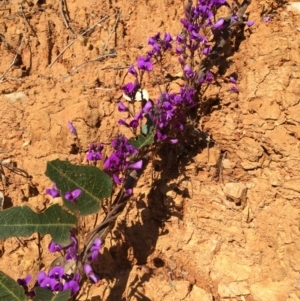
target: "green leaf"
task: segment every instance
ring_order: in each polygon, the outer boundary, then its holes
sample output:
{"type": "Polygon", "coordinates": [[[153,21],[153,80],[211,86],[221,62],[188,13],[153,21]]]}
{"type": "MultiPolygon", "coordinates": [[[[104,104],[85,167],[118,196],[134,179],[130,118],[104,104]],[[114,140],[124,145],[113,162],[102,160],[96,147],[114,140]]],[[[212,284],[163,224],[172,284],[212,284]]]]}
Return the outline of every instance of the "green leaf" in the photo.
{"type": "Polygon", "coordinates": [[[32,235],[33,233],[38,232],[42,235],[49,234],[52,236],[53,241],[63,246],[70,244],[70,231],[75,225],[77,221],[75,216],[62,209],[61,205],[55,204],[42,213],[37,213],[33,211],[27,206],[14,207],[1,211],[0,212],[0,225],[1,229],[0,234],[0,239],[4,239],[17,236],[27,237],[32,235]]]}
{"type": "Polygon", "coordinates": [[[137,136],[137,139],[129,139],[129,143],[135,147],[139,149],[145,146],[150,145],[154,142],[154,139],[152,134],[151,134],[147,136],[146,137],[142,135],[137,136]]]}
{"type": "Polygon", "coordinates": [[[153,120],[149,117],[149,114],[146,114],[145,116],[147,121],[146,124],[142,125],[142,133],[147,136],[149,134],[153,132],[154,126],[153,120]]]}
{"type": "Polygon", "coordinates": [[[79,210],[81,215],[86,215],[95,213],[100,210],[100,202],[111,195],[112,189],[112,180],[107,174],[94,166],[80,166],[74,165],[67,161],[62,161],[58,159],[47,162],[47,169],[45,174],[56,184],[57,188],[61,191],[64,203],[71,211],[79,210]],[[76,200],[76,204],[71,203],[70,201],[66,200],[64,196],[66,192],[75,190],[73,189],[81,189],[82,191],[81,195],[76,200]]]}
{"type": "Polygon", "coordinates": [[[37,287],[35,290],[36,296],[32,299],[35,301],[68,301],[68,300],[70,297],[70,290],[63,291],[57,294],[53,294],[53,292],[45,288],[37,287]]]}
{"type": "Polygon", "coordinates": [[[25,294],[24,289],[13,279],[1,271],[0,272],[0,300],[3,301],[23,301],[28,300],[28,298],[25,294]]]}

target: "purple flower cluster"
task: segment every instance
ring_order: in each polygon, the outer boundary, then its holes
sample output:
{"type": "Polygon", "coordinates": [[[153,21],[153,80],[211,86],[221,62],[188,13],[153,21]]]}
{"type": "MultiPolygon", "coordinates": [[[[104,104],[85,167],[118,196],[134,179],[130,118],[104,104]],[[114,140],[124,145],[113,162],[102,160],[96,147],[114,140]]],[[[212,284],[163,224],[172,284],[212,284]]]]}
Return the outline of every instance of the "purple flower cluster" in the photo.
{"type": "MultiPolygon", "coordinates": [[[[66,192],[65,195],[65,199],[73,203],[75,203],[77,198],[81,195],[82,191],[81,189],[74,189],[76,190],[66,192]]],[[[52,196],[52,198],[60,197],[60,191],[56,189],[56,185],[54,182],[52,186],[50,189],[46,189],[45,191],[48,195],[52,196]]]]}
{"type": "Polygon", "coordinates": [[[51,197],[52,195],[52,198],[60,197],[60,192],[61,191],[57,190],[56,185],[54,182],[52,186],[50,189],[47,189],[45,190],[46,194],[50,195],[51,197]]]}
{"type": "Polygon", "coordinates": [[[63,267],[61,266],[56,266],[51,269],[48,274],[44,271],[40,271],[37,278],[37,286],[48,289],[55,293],[60,292],[66,290],[71,290],[71,294],[75,294],[79,291],[80,287],[79,284],[80,276],[78,273],[74,274],[66,274],[63,267]]]}
{"type": "Polygon", "coordinates": [[[112,141],[112,145],[115,151],[107,158],[104,164],[104,170],[110,174],[111,174],[113,179],[116,184],[121,184],[122,180],[119,176],[121,172],[124,174],[127,170],[138,169],[142,169],[142,160],[134,163],[130,161],[131,157],[137,154],[138,150],[130,144],[125,136],[120,134],[112,141]]]}
{"type": "Polygon", "coordinates": [[[21,286],[22,286],[24,290],[26,295],[32,298],[35,296],[35,292],[32,290],[29,291],[28,284],[31,280],[32,278],[33,277],[29,275],[27,276],[26,277],[21,279],[17,279],[17,283],[21,286]]]}
{"type": "Polygon", "coordinates": [[[50,252],[51,253],[63,251],[65,255],[65,258],[67,261],[72,260],[77,260],[78,257],[77,252],[78,246],[77,241],[74,235],[71,232],[70,240],[71,238],[71,243],[69,246],[65,247],[63,247],[56,243],[52,241],[49,245],[48,248],[50,252]]]}
{"type": "Polygon", "coordinates": [[[90,146],[88,152],[86,156],[86,158],[88,161],[92,161],[94,162],[98,161],[102,159],[102,155],[101,153],[103,149],[103,145],[102,144],[98,144],[96,147],[93,142],[90,146]]]}
{"type": "Polygon", "coordinates": [[[158,32],[157,34],[152,37],[151,36],[148,40],[148,45],[152,46],[152,50],[148,52],[148,56],[152,57],[153,56],[157,55],[161,55],[166,51],[172,49],[172,45],[173,39],[170,33],[165,33],[163,40],[160,36],[160,33],[158,32]]]}
{"type": "MultiPolygon", "coordinates": [[[[157,100],[153,109],[149,112],[149,116],[153,122],[156,130],[156,136],[159,141],[166,140],[168,137],[166,133],[175,130],[176,132],[184,130],[183,129],[186,118],[185,112],[189,109],[195,106],[194,98],[195,90],[191,87],[181,87],[179,93],[169,93],[165,92],[161,94],[157,100]]],[[[169,142],[173,144],[177,143],[177,139],[173,139],[169,138],[169,142]]]]}

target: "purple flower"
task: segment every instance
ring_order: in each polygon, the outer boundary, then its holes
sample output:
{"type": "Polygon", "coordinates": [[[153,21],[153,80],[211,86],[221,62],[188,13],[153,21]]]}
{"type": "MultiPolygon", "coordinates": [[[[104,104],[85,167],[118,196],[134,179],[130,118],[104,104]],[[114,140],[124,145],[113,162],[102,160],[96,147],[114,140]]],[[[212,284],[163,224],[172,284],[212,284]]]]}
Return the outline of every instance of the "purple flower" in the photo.
{"type": "Polygon", "coordinates": [[[151,61],[151,60],[149,56],[144,56],[139,57],[137,61],[137,65],[138,69],[140,69],[146,71],[151,71],[153,67],[151,61]]]}
{"type": "Polygon", "coordinates": [[[21,286],[22,286],[26,295],[32,298],[36,295],[35,294],[33,290],[29,291],[28,287],[28,283],[31,281],[32,277],[32,276],[29,275],[24,278],[18,279],[17,278],[17,283],[21,286]]]}
{"type": "Polygon", "coordinates": [[[271,17],[269,16],[267,16],[263,18],[263,21],[266,23],[270,21],[271,19],[271,17]]]}
{"type": "Polygon", "coordinates": [[[118,103],[118,111],[121,112],[125,112],[129,110],[128,107],[126,107],[121,101],[119,102],[118,103]]]}
{"type": "Polygon", "coordinates": [[[249,27],[250,27],[256,22],[254,21],[247,21],[245,24],[249,27]]]}
{"type": "Polygon", "coordinates": [[[206,56],[208,56],[210,53],[212,49],[211,46],[207,46],[209,47],[205,47],[203,51],[203,54],[206,56]]]}
{"type": "Polygon", "coordinates": [[[231,83],[236,84],[236,79],[235,78],[231,76],[229,80],[231,83]]]}
{"type": "Polygon", "coordinates": [[[102,156],[101,151],[103,150],[103,146],[102,144],[98,144],[97,148],[92,142],[89,148],[88,152],[86,156],[86,159],[89,161],[94,161],[94,162],[102,159],[102,156]]]}
{"type": "Polygon", "coordinates": [[[135,97],[135,93],[136,94],[140,86],[137,80],[136,79],[134,83],[131,83],[131,82],[123,86],[122,89],[123,93],[128,96],[132,99],[136,98],[135,97]]]}
{"type": "Polygon", "coordinates": [[[54,243],[56,242],[51,241],[48,247],[48,249],[50,252],[51,253],[58,252],[56,251],[60,251],[64,248],[62,247],[58,244],[54,243]]]}
{"type": "Polygon", "coordinates": [[[115,174],[113,174],[112,177],[113,177],[113,181],[118,185],[120,185],[122,183],[122,179],[120,178],[115,174]]]}
{"type": "Polygon", "coordinates": [[[91,266],[90,265],[86,263],[85,265],[84,263],[84,270],[86,274],[94,283],[98,282],[99,278],[93,271],[91,266]]]}
{"type": "Polygon", "coordinates": [[[130,169],[137,170],[141,169],[143,164],[143,161],[141,160],[139,161],[134,163],[130,165],[129,166],[128,168],[130,169]]]}
{"type": "Polygon", "coordinates": [[[162,134],[162,133],[158,131],[156,134],[158,141],[162,141],[166,139],[167,137],[167,135],[166,134],[162,134]]]}
{"type": "Polygon", "coordinates": [[[96,238],[93,243],[90,249],[91,253],[90,258],[89,256],[89,260],[94,261],[96,261],[98,257],[99,253],[100,249],[101,251],[102,244],[101,240],[98,238],[96,238]]]}
{"type": "Polygon", "coordinates": [[[222,29],[223,28],[224,20],[225,19],[221,19],[217,21],[213,26],[215,29],[222,29]]]}
{"type": "Polygon", "coordinates": [[[54,278],[55,280],[60,281],[60,280],[64,274],[64,268],[61,266],[57,266],[53,267],[49,272],[48,275],[50,278],[54,278]]]}
{"type": "Polygon", "coordinates": [[[48,194],[52,196],[52,198],[59,197],[60,195],[60,191],[56,189],[56,185],[57,184],[53,183],[52,188],[48,189],[45,190],[46,194],[48,194]]]}
{"type": "Polygon", "coordinates": [[[238,16],[235,14],[233,14],[231,18],[231,23],[234,23],[238,21],[238,16]]]}
{"type": "Polygon", "coordinates": [[[63,290],[71,290],[71,293],[72,295],[77,293],[80,289],[78,282],[74,280],[70,280],[70,281],[64,283],[63,288],[63,290]]]}
{"type": "Polygon", "coordinates": [[[171,139],[168,141],[172,144],[177,144],[178,143],[178,139],[171,139]]]}
{"type": "Polygon", "coordinates": [[[146,114],[147,113],[151,110],[153,106],[151,101],[147,101],[142,110],[142,112],[146,114]]]}
{"type": "Polygon", "coordinates": [[[72,260],[77,260],[77,249],[78,249],[77,245],[77,241],[75,237],[71,235],[70,239],[71,237],[72,242],[69,246],[65,248],[65,254],[66,252],[65,258],[67,261],[72,260]]]}
{"type": "Polygon", "coordinates": [[[65,198],[65,199],[73,203],[75,203],[76,199],[81,195],[82,191],[82,190],[79,189],[75,189],[75,190],[67,192],[66,191],[65,198]]]}
{"type": "Polygon", "coordinates": [[[193,70],[192,70],[190,66],[186,65],[183,70],[185,75],[188,79],[192,79],[193,78],[195,74],[193,70]]]}
{"type": "Polygon", "coordinates": [[[205,81],[210,83],[211,82],[212,82],[214,78],[213,77],[212,73],[209,71],[207,71],[205,75],[205,81]]]}
{"type": "Polygon", "coordinates": [[[70,132],[71,133],[75,135],[77,135],[77,132],[75,128],[71,122],[69,121],[68,120],[68,125],[70,132]]]}
{"type": "Polygon", "coordinates": [[[55,290],[55,286],[57,282],[56,281],[55,279],[48,277],[46,277],[41,281],[40,286],[40,287],[49,289],[53,291],[55,290]]]}
{"type": "Polygon", "coordinates": [[[128,70],[128,73],[134,75],[136,78],[138,75],[138,74],[133,65],[131,65],[128,70]]]}
{"type": "Polygon", "coordinates": [[[237,93],[239,92],[239,88],[238,90],[237,86],[231,86],[229,89],[229,91],[237,93]]]}

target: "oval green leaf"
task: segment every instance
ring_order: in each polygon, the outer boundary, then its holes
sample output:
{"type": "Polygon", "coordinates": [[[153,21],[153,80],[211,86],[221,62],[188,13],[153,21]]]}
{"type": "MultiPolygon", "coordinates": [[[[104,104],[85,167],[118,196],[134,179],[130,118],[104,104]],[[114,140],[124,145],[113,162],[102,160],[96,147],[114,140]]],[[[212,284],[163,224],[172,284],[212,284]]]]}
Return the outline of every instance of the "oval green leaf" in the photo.
{"type": "Polygon", "coordinates": [[[111,195],[112,189],[112,180],[107,174],[94,166],[80,166],[74,165],[67,161],[62,161],[58,159],[47,162],[47,169],[45,174],[56,184],[57,188],[61,191],[64,203],[71,211],[79,210],[80,215],[87,215],[95,213],[100,210],[100,202],[111,195]],[[82,191],[81,195],[76,200],[76,205],[65,199],[64,194],[68,192],[76,189],[81,189],[82,191]]]}

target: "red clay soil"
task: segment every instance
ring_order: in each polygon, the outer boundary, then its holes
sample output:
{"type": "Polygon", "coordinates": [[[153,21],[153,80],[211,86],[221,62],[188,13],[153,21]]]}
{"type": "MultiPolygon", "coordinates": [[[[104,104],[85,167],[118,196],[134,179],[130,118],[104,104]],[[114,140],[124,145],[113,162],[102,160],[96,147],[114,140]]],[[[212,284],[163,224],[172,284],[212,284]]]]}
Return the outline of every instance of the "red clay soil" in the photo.
{"type": "MultiPolygon", "coordinates": [[[[108,235],[100,258],[95,268],[102,278],[100,282],[83,291],[80,300],[199,301],[225,300],[240,301],[300,301],[300,66],[300,12],[289,2],[255,0],[248,8],[249,20],[255,20],[253,27],[245,30],[236,50],[227,60],[225,72],[218,77],[218,82],[207,89],[204,99],[208,101],[207,108],[197,127],[213,139],[208,148],[200,148],[179,169],[167,152],[150,163],[142,176],[126,209],[119,217],[112,233],[108,235]],[[239,94],[229,92],[227,79],[233,74],[237,75],[239,94]],[[269,23],[262,22],[266,12],[271,18],[269,23]],[[156,171],[156,165],[162,166],[163,173],[156,171]]],[[[79,155],[70,154],[74,140],[67,127],[67,121],[72,121],[79,134],[81,149],[86,150],[91,142],[101,142],[107,145],[118,132],[131,133],[116,125],[121,115],[116,108],[127,67],[148,50],[147,38],[158,32],[170,32],[173,36],[181,31],[180,19],[183,15],[183,3],[179,0],[97,0],[81,1],[67,0],[66,26],[60,10],[59,1],[50,0],[40,1],[0,1],[0,160],[9,159],[33,177],[32,183],[22,176],[4,169],[10,185],[5,187],[5,208],[20,205],[27,205],[39,212],[55,202],[43,192],[52,184],[44,174],[47,161],[58,158],[81,164],[86,164],[84,152],[79,155]],[[79,35],[106,15],[107,17],[85,36],[79,35]],[[56,60],[58,56],[72,40],[72,45],[56,60]]],[[[0,242],[0,269],[15,279],[31,274],[35,277],[39,270],[37,235],[28,238],[13,238],[0,242]]],[[[51,238],[47,235],[42,240],[42,265],[46,270],[55,256],[46,250],[51,238]]],[[[170,56],[166,74],[176,75],[181,71],[175,54],[170,56]]],[[[153,77],[149,75],[149,94],[153,100],[159,95],[153,77]]]]}

